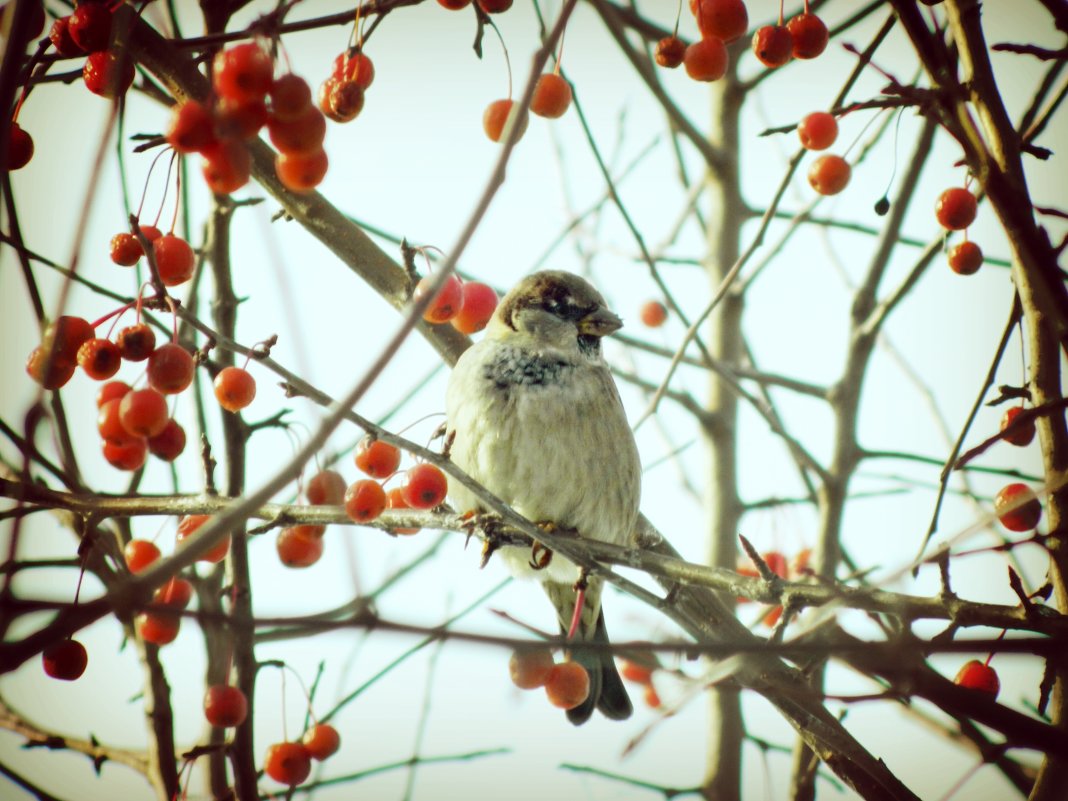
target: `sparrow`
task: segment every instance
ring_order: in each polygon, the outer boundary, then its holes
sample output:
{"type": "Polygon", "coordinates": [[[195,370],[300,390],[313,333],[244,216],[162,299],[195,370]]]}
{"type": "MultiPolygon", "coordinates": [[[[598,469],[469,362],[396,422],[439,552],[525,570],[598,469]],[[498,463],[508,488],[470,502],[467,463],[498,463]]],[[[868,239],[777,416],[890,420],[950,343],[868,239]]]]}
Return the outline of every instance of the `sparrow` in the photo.
{"type": "MultiPolygon", "coordinates": [[[[524,278],[502,299],[481,340],[464,352],[452,372],[446,394],[446,438],[451,458],[460,468],[520,514],[540,526],[574,532],[576,536],[621,545],[631,544],[639,510],[641,469],[638,451],[616,386],[601,352],[601,339],[623,326],[596,289],[581,277],[564,271],[541,271],[524,278]]],[[[554,607],[563,635],[569,634],[579,597],[581,572],[574,563],[535,544],[532,548],[506,544],[497,552],[515,575],[539,580],[554,607]]],[[[596,707],[609,719],[626,720],[633,708],[609,650],[576,649],[570,656],[585,668],[591,681],[588,699],[566,714],[576,726],[588,720],[596,707]]],[[[601,602],[604,580],[593,575],[586,580],[574,641],[608,644],[601,602]]],[[[454,482],[450,487],[450,500],[460,513],[480,513],[485,511],[473,493],[454,482]]]]}

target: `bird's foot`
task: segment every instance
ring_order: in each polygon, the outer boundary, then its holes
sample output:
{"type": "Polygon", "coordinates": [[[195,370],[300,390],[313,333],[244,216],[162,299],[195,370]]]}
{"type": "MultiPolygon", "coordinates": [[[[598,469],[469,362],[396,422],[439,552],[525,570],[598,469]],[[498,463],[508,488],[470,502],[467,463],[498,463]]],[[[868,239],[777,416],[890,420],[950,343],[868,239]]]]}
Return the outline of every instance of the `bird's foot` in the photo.
{"type": "Polygon", "coordinates": [[[501,545],[503,522],[498,514],[491,512],[480,512],[473,511],[464,513],[462,525],[466,533],[468,542],[476,532],[480,534],[483,542],[479,568],[484,568],[493,554],[501,545]]]}

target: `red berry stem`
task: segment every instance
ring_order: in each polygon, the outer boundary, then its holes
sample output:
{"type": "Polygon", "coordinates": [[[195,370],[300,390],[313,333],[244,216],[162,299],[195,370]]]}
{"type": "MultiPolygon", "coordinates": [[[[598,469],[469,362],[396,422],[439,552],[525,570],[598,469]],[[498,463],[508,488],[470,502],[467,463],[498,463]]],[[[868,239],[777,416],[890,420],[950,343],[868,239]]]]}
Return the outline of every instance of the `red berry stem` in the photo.
{"type": "Polygon", "coordinates": [[[94,330],[101,325],[114,317],[116,318],[136,304],[136,301],[132,301],[115,309],[101,317],[95,321],[90,323],[90,325],[94,330]]]}
{"type": "Polygon", "coordinates": [[[165,299],[170,309],[172,316],[172,342],[176,344],[178,343],[178,328],[177,321],[178,317],[177,312],[177,304],[168,294],[165,299]]]}
{"type": "MultiPolygon", "coordinates": [[[[179,211],[181,204],[181,179],[182,171],[180,167],[175,171],[176,183],[176,191],[173,215],[170,228],[168,233],[173,234],[177,223],[179,211]]],[[[180,154],[176,158],[181,159],[180,154]]],[[[162,212],[162,203],[161,210],[162,212]]]]}
{"type": "MultiPolygon", "coordinates": [[[[988,655],[984,662],[984,666],[988,666],[994,655],[995,651],[992,650],[988,655]]],[[[995,642],[999,642],[1004,638],[1007,633],[1007,629],[1003,629],[1000,635],[996,638],[995,642]]]]}
{"type": "Polygon", "coordinates": [[[583,580],[577,588],[575,605],[572,618],[567,635],[568,640],[573,639],[578,629],[581,619],[582,612],[584,608],[586,588],[583,580]]]}

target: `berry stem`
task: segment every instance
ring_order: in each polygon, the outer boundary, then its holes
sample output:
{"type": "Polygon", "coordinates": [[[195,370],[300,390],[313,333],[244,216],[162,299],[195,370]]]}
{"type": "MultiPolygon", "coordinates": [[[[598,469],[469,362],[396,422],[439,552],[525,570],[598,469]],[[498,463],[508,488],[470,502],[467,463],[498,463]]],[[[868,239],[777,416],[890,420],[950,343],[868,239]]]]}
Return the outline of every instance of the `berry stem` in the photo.
{"type": "Polygon", "coordinates": [[[177,307],[175,302],[168,294],[166,301],[172,314],[172,342],[178,344],[178,339],[177,312],[177,307]]]}
{"type": "Polygon", "coordinates": [[[120,315],[135,305],[136,301],[132,301],[113,310],[90,324],[90,325],[94,330],[98,327],[112,318],[120,315]]]}
{"type": "MultiPolygon", "coordinates": [[[[778,26],[781,27],[784,25],[784,4],[785,0],[780,0],[780,5],[778,21],[778,26]]],[[[806,11],[807,9],[807,1],[806,3],[806,11]]]]}
{"type": "Polygon", "coordinates": [[[566,639],[570,640],[574,638],[579,626],[583,609],[585,604],[585,586],[580,586],[576,592],[576,600],[572,618],[566,639]]]}
{"type": "MultiPolygon", "coordinates": [[[[988,667],[991,660],[995,652],[992,650],[988,655],[986,659],[983,664],[988,667]]],[[[1001,641],[1005,636],[1007,632],[1007,629],[1003,629],[1000,635],[996,638],[996,642],[1001,641]]]]}
{"type": "Polygon", "coordinates": [[[147,196],[147,192],[152,173],[154,170],[159,159],[169,151],[161,150],[153,159],[150,165],[142,191],[142,194],[136,217],[139,222],[147,196]]]}
{"type": "MultiPolygon", "coordinates": [[[[177,223],[180,205],[181,205],[181,181],[182,169],[180,167],[175,171],[176,183],[176,192],[174,210],[169,233],[173,234],[177,223]]],[[[179,160],[183,157],[179,156],[179,160]]]]}
{"type": "MultiPolygon", "coordinates": [[[[673,30],[672,36],[677,37],[680,22],[682,7],[682,0],[678,0],[677,4],[676,17],[673,30]]],[[[698,3],[698,13],[700,13],[700,6],[698,3]]]]}

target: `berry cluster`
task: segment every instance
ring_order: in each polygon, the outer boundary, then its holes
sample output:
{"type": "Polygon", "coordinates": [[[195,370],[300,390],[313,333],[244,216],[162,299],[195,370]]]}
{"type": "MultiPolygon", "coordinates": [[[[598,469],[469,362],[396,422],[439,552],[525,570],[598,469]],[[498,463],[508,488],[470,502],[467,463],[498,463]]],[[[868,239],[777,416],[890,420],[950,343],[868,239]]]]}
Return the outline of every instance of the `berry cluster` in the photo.
{"type": "Polygon", "coordinates": [[[300,741],[289,741],[272,744],[266,751],[263,769],[265,774],[279,783],[290,786],[295,786],[304,782],[310,774],[312,760],[323,761],[338,751],[340,747],[340,735],[334,727],[328,724],[318,723],[307,729],[300,741]]]}
{"type": "MultiPolygon", "coordinates": [[[[423,316],[427,322],[438,324],[449,322],[461,333],[470,334],[480,331],[487,325],[496,308],[498,300],[497,293],[488,285],[475,281],[463,282],[456,274],[451,273],[425,309],[423,316]]],[[[418,302],[430,292],[433,276],[426,276],[419,281],[413,293],[413,299],[418,302]]]]}
{"type": "Polygon", "coordinates": [[[940,225],[950,231],[965,230],[965,239],[951,248],[948,254],[948,264],[955,273],[962,275],[971,275],[978,271],[984,261],[981,248],[967,237],[967,229],[974,221],[977,215],[977,198],[965,187],[952,187],[941,193],[935,204],[935,215],[940,225]]]}
{"type": "Polygon", "coordinates": [[[555,662],[551,651],[546,648],[533,647],[514,651],[510,657],[509,668],[511,678],[516,687],[526,690],[544,687],[548,700],[553,706],[564,709],[572,709],[583,703],[589,695],[590,689],[589,677],[585,669],[577,663],[572,661],[555,662]]]}
{"type": "MultiPolygon", "coordinates": [[[[808,174],[808,180],[813,189],[818,193],[826,196],[838,194],[847,186],[851,177],[851,166],[842,156],[835,154],[825,154],[818,157],[811,165],[808,174]]],[[[817,111],[808,114],[798,123],[797,130],[801,145],[804,149],[812,151],[824,151],[836,142],[838,131],[837,119],[832,113],[817,111]]]]}
{"type": "Polygon", "coordinates": [[[332,74],[321,85],[319,91],[319,108],[325,116],[336,122],[345,123],[355,119],[363,109],[366,91],[373,82],[375,75],[374,64],[359,48],[339,54],[335,59],[332,74]]]}
{"type": "Polygon", "coordinates": [[[121,51],[111,49],[113,8],[103,0],[80,0],[70,15],[56,19],[49,33],[49,38],[57,54],[66,57],[87,56],[83,68],[83,79],[86,86],[92,93],[109,98],[117,98],[123,96],[133,83],[135,69],[131,60],[121,51]]]}

